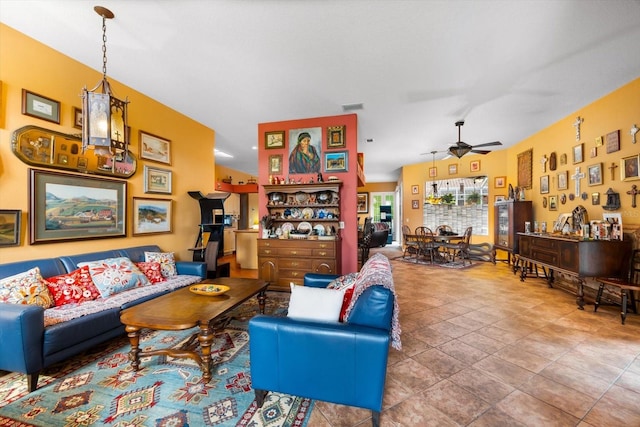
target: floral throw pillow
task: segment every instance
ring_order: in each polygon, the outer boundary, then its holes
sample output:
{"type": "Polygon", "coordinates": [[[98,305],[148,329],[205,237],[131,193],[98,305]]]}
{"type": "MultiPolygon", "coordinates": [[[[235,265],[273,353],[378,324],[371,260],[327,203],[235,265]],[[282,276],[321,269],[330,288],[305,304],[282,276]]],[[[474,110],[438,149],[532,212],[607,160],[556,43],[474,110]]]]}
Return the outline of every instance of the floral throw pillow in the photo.
{"type": "Polygon", "coordinates": [[[54,301],[52,296],[47,287],[38,267],[34,267],[28,271],[4,278],[0,280],[0,302],[18,304],[25,304],[38,305],[48,309],[54,305],[54,301]]]}
{"type": "Polygon", "coordinates": [[[159,262],[161,266],[162,275],[166,278],[172,277],[177,275],[177,269],[176,269],[174,253],[172,252],[165,253],[157,252],[145,252],[145,262],[159,262]]]}
{"type": "Polygon", "coordinates": [[[327,289],[344,290],[344,294],[342,306],[340,311],[339,320],[341,322],[346,322],[346,310],[350,303],[353,296],[356,280],[359,273],[349,273],[349,274],[341,276],[337,278],[332,281],[327,285],[327,289]]]}
{"type": "Polygon", "coordinates": [[[84,266],[67,274],[51,277],[46,279],[48,289],[52,295],[55,302],[55,306],[61,306],[67,304],[80,303],[86,301],[94,300],[102,296],[94,284],[87,266],[84,266]]]}
{"type": "Polygon", "coordinates": [[[139,262],[135,264],[144,274],[149,280],[152,284],[166,281],[166,278],[162,274],[161,267],[160,263],[156,262],[139,262]]]}
{"type": "Polygon", "coordinates": [[[80,263],[79,267],[87,266],[94,284],[98,289],[103,298],[137,287],[147,285],[149,282],[145,275],[137,268],[129,258],[123,257],[111,258],[92,262],[80,263]]]}

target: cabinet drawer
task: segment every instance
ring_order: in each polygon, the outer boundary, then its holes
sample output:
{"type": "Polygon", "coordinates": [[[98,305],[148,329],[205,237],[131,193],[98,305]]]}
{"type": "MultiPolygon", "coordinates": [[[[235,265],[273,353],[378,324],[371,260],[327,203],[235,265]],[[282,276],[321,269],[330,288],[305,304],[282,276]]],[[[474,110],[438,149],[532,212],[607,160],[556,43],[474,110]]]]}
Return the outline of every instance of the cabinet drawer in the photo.
{"type": "Polygon", "coordinates": [[[278,255],[284,257],[311,257],[313,253],[313,249],[311,248],[289,247],[284,248],[278,248],[278,255]]]}
{"type": "Polygon", "coordinates": [[[280,258],[278,264],[279,269],[300,269],[308,271],[312,268],[311,261],[310,259],[283,258],[280,258]]]}
{"type": "Polygon", "coordinates": [[[310,272],[325,274],[337,274],[336,260],[331,259],[325,260],[313,260],[310,272]]]}
{"type": "Polygon", "coordinates": [[[280,279],[288,281],[293,281],[293,279],[298,280],[302,283],[304,276],[309,270],[305,270],[287,269],[279,268],[278,274],[280,279]]]}
{"type": "Polygon", "coordinates": [[[558,265],[558,254],[557,252],[541,250],[534,247],[531,252],[531,258],[538,261],[549,264],[554,265],[558,265]]]}
{"type": "Polygon", "coordinates": [[[319,249],[312,249],[312,256],[315,258],[334,258],[335,256],[335,252],[333,248],[323,248],[319,249]]]}
{"type": "Polygon", "coordinates": [[[535,249],[541,249],[551,251],[557,251],[559,247],[559,242],[555,240],[550,239],[538,238],[532,238],[531,241],[532,247],[535,249]]]}

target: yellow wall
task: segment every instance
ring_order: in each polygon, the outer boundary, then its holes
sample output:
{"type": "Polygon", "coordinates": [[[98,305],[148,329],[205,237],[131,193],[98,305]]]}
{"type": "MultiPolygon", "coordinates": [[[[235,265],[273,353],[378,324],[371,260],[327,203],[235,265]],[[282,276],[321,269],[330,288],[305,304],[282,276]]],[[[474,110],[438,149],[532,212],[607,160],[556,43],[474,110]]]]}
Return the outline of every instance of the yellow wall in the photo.
{"type": "MultiPolygon", "coordinates": [[[[193,254],[187,250],[195,244],[200,220],[199,203],[188,195],[186,191],[197,190],[207,193],[214,191],[215,166],[214,153],[215,135],[214,131],[122,84],[109,78],[113,90],[118,97],[129,99],[129,124],[131,128],[131,150],[136,157],[139,152],[138,131],[143,130],[171,141],[171,165],[138,160],[138,169],[134,176],[127,180],[127,237],[56,243],[29,245],[28,226],[28,165],[24,164],[10,151],[11,132],[25,125],[34,125],[65,133],[78,133],[73,127],[72,108],[81,106],[81,91],[83,87],[93,88],[102,78],[102,74],[43,45],[0,23],[0,108],[0,209],[22,209],[21,246],[0,248],[0,262],[39,258],[148,244],[158,244],[163,250],[174,251],[179,259],[190,260],[193,254]],[[173,200],[173,233],[131,237],[132,197],[169,198],[173,200]],[[61,102],[59,125],[21,114],[21,92],[22,88],[61,102]],[[143,168],[145,164],[172,170],[173,191],[171,195],[148,195],[144,193],[143,168]]],[[[108,55],[117,55],[117,48],[112,48],[108,55]]],[[[96,59],[101,53],[97,49],[96,59]]]]}
{"type": "MultiPolygon", "coordinates": [[[[517,187],[517,155],[529,149],[533,149],[533,187],[525,192],[525,199],[533,201],[534,220],[546,221],[549,228],[560,213],[569,213],[579,205],[585,206],[590,219],[602,219],[602,212],[621,212],[625,230],[640,227],[640,208],[631,208],[631,197],[625,193],[630,190],[632,184],[640,185],[640,181],[620,182],[620,166],[615,171],[615,179],[611,179],[609,167],[612,163],[619,165],[622,157],[640,154],[640,134],[637,135],[638,142],[634,145],[631,141],[630,129],[634,123],[640,126],[640,77],[624,86],[507,149],[497,150],[485,155],[468,155],[460,159],[453,158],[436,162],[438,180],[454,177],[478,175],[469,171],[470,161],[481,160],[480,174],[489,176],[489,201],[493,201],[497,195],[507,195],[508,188],[494,188],[495,177],[507,176],[507,183],[517,187]],[[557,190],[557,173],[565,170],[572,176],[578,165],[586,175],[587,167],[597,163],[603,163],[603,185],[589,186],[586,179],[581,180],[581,192],[586,191],[589,195],[588,200],[568,200],[568,195],[574,191],[574,181],[569,179],[568,190],[557,190]],[[597,136],[605,138],[606,134],[620,129],[620,151],[607,154],[605,146],[597,147],[597,157],[590,158],[590,149],[595,146],[597,136]],[[606,204],[606,192],[610,187],[621,195],[621,210],[607,211],[601,207],[606,204]],[[558,211],[551,211],[542,205],[543,196],[567,194],[567,203],[558,205],[558,211]],[[555,151],[558,158],[557,170],[553,171],[542,172],[541,160],[543,155],[548,156],[555,151]],[[573,146],[584,143],[584,162],[572,165],[573,146]],[[550,194],[540,194],[540,179],[542,175],[550,175],[550,194]],[[583,117],[580,142],[576,142],[574,122],[577,116],[583,117]],[[594,206],[591,202],[591,195],[594,191],[600,193],[600,206],[594,206]],[[449,175],[448,169],[449,164],[458,164],[458,175],[449,175]],[[567,165],[560,165],[560,154],[566,154],[569,159],[567,165]]],[[[427,161],[403,167],[399,181],[402,193],[403,223],[413,229],[422,224],[422,203],[424,199],[425,184],[431,181],[427,174],[432,162],[427,161]],[[420,199],[420,209],[412,209],[412,199],[420,199]],[[419,185],[419,195],[411,194],[412,185],[419,185]]],[[[489,218],[489,236],[474,236],[474,241],[493,241],[493,207],[490,203],[489,218]]]]}

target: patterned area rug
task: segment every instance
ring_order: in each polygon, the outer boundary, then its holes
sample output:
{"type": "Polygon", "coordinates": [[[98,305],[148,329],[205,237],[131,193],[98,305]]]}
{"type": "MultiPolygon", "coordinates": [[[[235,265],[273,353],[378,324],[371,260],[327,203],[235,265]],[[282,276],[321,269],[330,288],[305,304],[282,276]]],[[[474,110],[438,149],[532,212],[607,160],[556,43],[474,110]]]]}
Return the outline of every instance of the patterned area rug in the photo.
{"type": "MultiPolygon", "coordinates": [[[[306,426],[313,404],[311,400],[270,392],[262,408],[257,408],[251,386],[249,352],[248,319],[257,312],[257,304],[248,301],[232,313],[233,318],[224,330],[217,335],[212,352],[214,362],[212,379],[206,384],[201,381],[201,369],[190,359],[168,359],[163,362],[159,356],[142,358],[139,371],[133,371],[128,360],[129,343],[126,337],[119,338],[95,350],[48,369],[39,381],[39,389],[27,395],[25,375],[9,374],[0,379],[0,426],[96,426],[109,425],[115,427],[245,426],[249,427],[306,426]]],[[[178,347],[192,335],[197,332],[195,328],[187,331],[173,332],[144,330],[139,345],[144,349],[178,347]]],[[[269,294],[267,313],[281,315],[285,312],[288,297],[269,294]]]]}
{"type": "Polygon", "coordinates": [[[392,259],[395,260],[402,261],[407,263],[427,266],[435,268],[465,269],[472,267],[476,265],[478,261],[474,261],[471,263],[467,260],[463,265],[462,261],[449,262],[437,263],[439,262],[432,263],[428,260],[424,259],[420,259],[416,260],[414,257],[410,256],[403,258],[401,255],[392,259]]]}

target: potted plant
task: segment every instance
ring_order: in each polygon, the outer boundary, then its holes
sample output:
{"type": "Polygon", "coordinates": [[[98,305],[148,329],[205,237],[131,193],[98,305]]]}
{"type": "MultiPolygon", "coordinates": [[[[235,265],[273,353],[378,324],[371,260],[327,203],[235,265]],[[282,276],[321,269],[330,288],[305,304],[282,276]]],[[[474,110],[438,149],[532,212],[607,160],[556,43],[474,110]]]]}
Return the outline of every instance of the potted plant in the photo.
{"type": "Polygon", "coordinates": [[[481,198],[480,194],[476,191],[474,191],[466,197],[467,204],[479,204],[481,200],[481,198]]]}
{"type": "Polygon", "coordinates": [[[441,198],[442,203],[445,204],[453,204],[454,202],[454,195],[450,193],[445,193],[441,198]]]}

